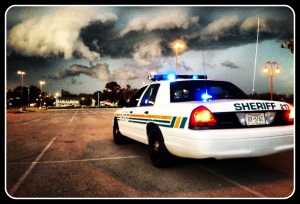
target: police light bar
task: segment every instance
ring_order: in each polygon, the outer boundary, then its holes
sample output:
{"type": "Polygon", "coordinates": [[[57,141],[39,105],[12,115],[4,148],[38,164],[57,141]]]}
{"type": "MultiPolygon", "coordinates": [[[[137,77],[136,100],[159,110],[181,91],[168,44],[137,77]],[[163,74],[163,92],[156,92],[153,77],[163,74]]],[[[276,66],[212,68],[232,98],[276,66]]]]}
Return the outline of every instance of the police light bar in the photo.
{"type": "Polygon", "coordinates": [[[207,79],[207,75],[183,75],[167,74],[168,75],[162,74],[155,74],[148,76],[148,79],[154,81],[167,80],[184,79],[207,79]]]}

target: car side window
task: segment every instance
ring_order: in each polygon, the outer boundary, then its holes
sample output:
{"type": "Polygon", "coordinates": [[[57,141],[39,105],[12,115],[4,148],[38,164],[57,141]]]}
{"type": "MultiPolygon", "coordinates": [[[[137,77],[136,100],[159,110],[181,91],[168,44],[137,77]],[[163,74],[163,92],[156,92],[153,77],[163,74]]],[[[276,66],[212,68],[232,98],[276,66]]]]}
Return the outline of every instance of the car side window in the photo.
{"type": "Polygon", "coordinates": [[[140,106],[153,106],[155,104],[155,100],[160,84],[154,84],[150,85],[143,96],[142,100],[141,101],[140,106]]]}
{"type": "Polygon", "coordinates": [[[148,86],[145,86],[139,89],[139,90],[135,92],[133,96],[131,98],[128,104],[128,107],[136,107],[141,97],[141,96],[145,90],[148,86]]]}

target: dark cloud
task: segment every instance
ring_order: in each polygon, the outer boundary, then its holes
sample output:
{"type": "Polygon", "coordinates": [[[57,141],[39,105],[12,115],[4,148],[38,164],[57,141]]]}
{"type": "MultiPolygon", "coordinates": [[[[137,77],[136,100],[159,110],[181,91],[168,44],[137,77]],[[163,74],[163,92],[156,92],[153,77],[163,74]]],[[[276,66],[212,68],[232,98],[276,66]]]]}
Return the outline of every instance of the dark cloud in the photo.
{"type": "Polygon", "coordinates": [[[62,69],[52,74],[49,78],[53,80],[63,79],[65,78],[78,76],[81,74],[83,74],[89,76],[93,78],[98,78],[102,80],[108,80],[110,77],[110,71],[108,67],[108,64],[96,64],[95,66],[89,67],[84,66],[80,65],[73,65],[67,69],[62,69]]]}
{"type": "MultiPolygon", "coordinates": [[[[118,17],[115,13],[98,13],[94,10],[85,9],[85,12],[90,15],[78,15],[81,10],[73,8],[64,9],[60,9],[52,14],[52,16],[41,16],[29,19],[12,27],[8,33],[8,52],[16,52],[28,56],[34,56],[49,57],[53,55],[62,56],[67,59],[73,58],[85,58],[90,61],[94,61],[98,60],[102,57],[123,58],[131,58],[138,55],[143,58],[136,59],[148,61],[151,57],[162,57],[173,55],[173,51],[169,44],[176,39],[181,39],[186,42],[188,50],[197,50],[206,49],[210,50],[228,48],[255,42],[256,38],[258,17],[260,20],[260,40],[274,39],[279,41],[285,40],[286,36],[293,37],[293,22],[287,21],[293,13],[287,7],[275,8],[275,11],[282,15],[281,13],[289,15],[281,18],[271,18],[267,15],[263,16],[255,16],[245,17],[242,11],[249,12],[251,8],[204,8],[200,7],[190,9],[174,9],[164,13],[163,9],[150,15],[142,14],[126,22],[120,13],[118,17]],[[140,54],[139,51],[143,50],[143,46],[148,46],[152,43],[156,43],[155,51],[149,49],[147,53],[140,54]],[[216,14],[214,18],[204,15],[209,11],[216,14]],[[117,23],[121,18],[124,23],[122,27],[117,23]],[[221,16],[217,11],[222,12],[229,15],[221,16]],[[229,13],[229,11],[235,11],[235,13],[229,13]],[[63,19],[64,23],[60,23],[63,19]]],[[[261,8],[262,11],[270,12],[265,8],[261,8]]]]}
{"type": "Polygon", "coordinates": [[[238,66],[237,66],[232,62],[228,60],[225,61],[220,64],[225,67],[232,68],[238,68],[238,66]]]}
{"type": "MultiPolygon", "coordinates": [[[[26,77],[37,75],[39,79],[42,74],[52,73],[51,76],[42,76],[54,81],[71,78],[71,83],[79,84],[81,75],[102,81],[107,81],[116,79],[125,80],[132,80],[144,77],[145,73],[153,69],[157,71],[174,68],[174,50],[171,43],[180,38],[187,46],[182,54],[189,51],[206,51],[214,57],[216,51],[256,43],[257,38],[258,18],[259,20],[259,42],[268,41],[283,43],[288,38],[294,39],[294,13],[289,7],[281,6],[236,6],[224,7],[206,6],[146,7],[142,6],[132,7],[73,7],[42,7],[27,8],[13,7],[7,11],[7,20],[6,47],[8,75],[9,81],[16,82],[16,69],[28,69],[26,77]],[[63,67],[58,72],[56,67],[63,67]],[[84,66],[79,63],[88,64],[88,66],[84,66]]],[[[234,56],[220,64],[225,68],[239,68],[234,56]]],[[[190,67],[181,58],[179,62],[179,70],[185,72],[193,72],[194,67],[190,67]]],[[[205,63],[203,58],[203,68],[213,68],[219,61],[214,64],[205,63]]],[[[34,83],[38,79],[32,79],[34,83]]]]}

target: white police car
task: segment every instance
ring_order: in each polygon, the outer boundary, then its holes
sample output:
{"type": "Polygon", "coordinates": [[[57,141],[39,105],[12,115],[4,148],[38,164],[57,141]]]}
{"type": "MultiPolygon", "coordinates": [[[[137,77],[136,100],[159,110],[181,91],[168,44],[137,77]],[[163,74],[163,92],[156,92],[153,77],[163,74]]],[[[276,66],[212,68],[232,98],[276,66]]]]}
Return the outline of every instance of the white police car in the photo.
{"type": "Polygon", "coordinates": [[[294,111],[293,106],[287,103],[278,101],[258,100],[249,99],[243,91],[230,82],[207,79],[206,75],[173,75],[171,80],[165,75],[151,75],[152,82],[139,89],[132,97],[126,107],[118,109],[114,114],[113,125],[113,136],[115,144],[125,144],[129,138],[148,145],[150,158],[154,167],[163,167],[171,165],[178,158],[192,158],[196,159],[211,158],[219,159],[264,156],[294,149],[294,111]]]}

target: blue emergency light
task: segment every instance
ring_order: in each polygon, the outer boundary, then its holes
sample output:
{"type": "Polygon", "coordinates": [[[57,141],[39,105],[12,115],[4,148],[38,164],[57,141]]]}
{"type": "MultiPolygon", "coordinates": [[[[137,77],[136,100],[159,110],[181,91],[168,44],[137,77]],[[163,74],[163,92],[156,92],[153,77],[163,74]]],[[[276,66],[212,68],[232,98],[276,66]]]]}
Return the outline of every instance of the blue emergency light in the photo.
{"type": "Polygon", "coordinates": [[[155,81],[166,80],[184,79],[207,79],[207,75],[183,75],[167,74],[155,74],[148,76],[149,80],[155,81]]]}
{"type": "Polygon", "coordinates": [[[210,96],[207,92],[201,95],[201,99],[204,101],[208,101],[212,99],[212,98],[211,94],[210,96]]]}

